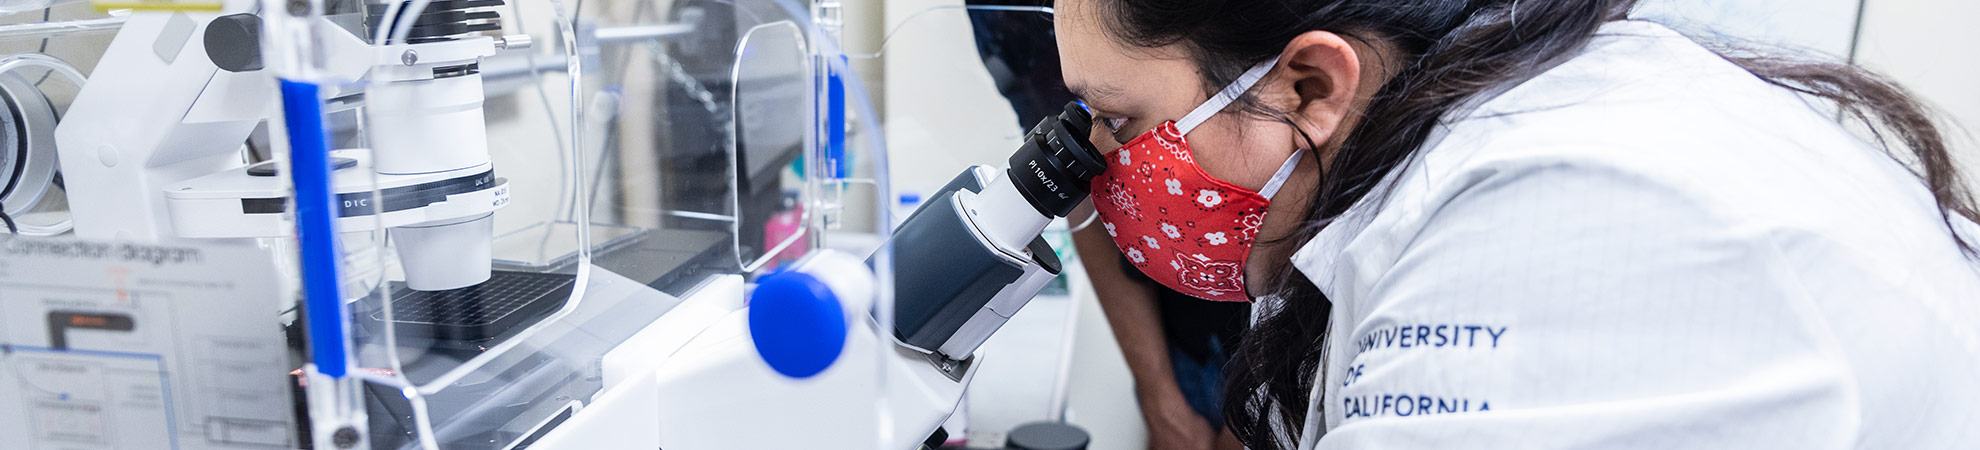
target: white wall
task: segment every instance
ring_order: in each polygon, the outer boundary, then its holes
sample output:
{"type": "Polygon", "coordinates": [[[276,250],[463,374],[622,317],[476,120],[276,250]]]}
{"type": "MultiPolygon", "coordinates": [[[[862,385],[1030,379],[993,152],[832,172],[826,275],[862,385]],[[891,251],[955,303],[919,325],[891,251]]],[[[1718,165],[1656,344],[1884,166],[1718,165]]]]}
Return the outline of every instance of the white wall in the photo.
{"type": "Polygon", "coordinates": [[[1890,76],[1945,114],[1948,133],[1956,135],[1953,147],[1965,163],[1969,184],[1980,191],[1980,141],[1975,141],[1972,129],[1980,129],[1980,52],[1973,47],[1980,42],[1980,29],[1972,22],[1980,17],[1980,2],[1969,0],[1870,0],[1865,10],[1863,28],[1857,60],[1860,64],[1890,76]]]}
{"type": "Polygon", "coordinates": [[[1697,37],[1738,39],[1825,53],[1838,57],[1847,56],[1852,39],[1859,0],[1643,0],[1631,17],[1660,22],[1697,37]]]}
{"type": "MultiPolygon", "coordinates": [[[[1969,130],[1980,122],[1980,72],[1980,56],[1971,46],[1980,42],[1980,27],[1972,26],[1972,20],[1980,17],[1980,1],[1958,0],[1646,0],[1634,16],[1659,21],[1700,37],[1726,36],[1846,58],[1854,55],[1854,62],[1891,77],[1941,113],[1946,131],[1969,173],[1980,172],[1980,144],[1969,130]]],[[[1980,177],[1969,177],[1968,181],[1980,190],[1980,177]]]]}
{"type": "Polygon", "coordinates": [[[929,9],[933,7],[962,5],[960,0],[885,1],[885,28],[890,33],[883,47],[885,130],[890,150],[891,178],[897,192],[929,195],[971,164],[1001,165],[1018,146],[1022,133],[1014,112],[995,87],[976,50],[967,13],[959,9],[929,9]]]}

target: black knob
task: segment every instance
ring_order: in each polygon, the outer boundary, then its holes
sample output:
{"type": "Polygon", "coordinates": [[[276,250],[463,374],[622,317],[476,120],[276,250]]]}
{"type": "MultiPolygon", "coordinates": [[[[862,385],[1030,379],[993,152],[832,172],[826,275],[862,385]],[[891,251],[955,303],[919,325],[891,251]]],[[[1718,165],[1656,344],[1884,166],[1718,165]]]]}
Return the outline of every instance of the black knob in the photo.
{"type": "Polygon", "coordinates": [[[220,17],[212,21],[207,27],[202,39],[209,59],[219,68],[232,72],[243,72],[259,70],[264,67],[259,44],[259,38],[261,31],[261,20],[255,14],[239,13],[220,17]]]}
{"type": "Polygon", "coordinates": [[[1019,426],[1007,435],[1006,449],[1021,450],[1084,450],[1090,442],[1090,437],[1083,429],[1070,424],[1054,422],[1034,422],[1019,426]]]}

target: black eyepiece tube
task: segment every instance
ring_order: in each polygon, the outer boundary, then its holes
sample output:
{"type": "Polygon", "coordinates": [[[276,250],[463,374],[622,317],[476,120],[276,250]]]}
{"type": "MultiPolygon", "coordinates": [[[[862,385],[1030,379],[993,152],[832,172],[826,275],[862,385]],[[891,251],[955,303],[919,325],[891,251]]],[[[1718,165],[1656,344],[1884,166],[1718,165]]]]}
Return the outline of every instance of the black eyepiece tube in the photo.
{"type": "Polygon", "coordinates": [[[1088,184],[1107,168],[1101,157],[1090,141],[1092,118],[1087,111],[1075,102],[1066,105],[1063,113],[1045,118],[1025,135],[1023,145],[1010,157],[1007,176],[1035,209],[1042,214],[1051,217],[1064,217],[1088,196],[1088,184]]]}

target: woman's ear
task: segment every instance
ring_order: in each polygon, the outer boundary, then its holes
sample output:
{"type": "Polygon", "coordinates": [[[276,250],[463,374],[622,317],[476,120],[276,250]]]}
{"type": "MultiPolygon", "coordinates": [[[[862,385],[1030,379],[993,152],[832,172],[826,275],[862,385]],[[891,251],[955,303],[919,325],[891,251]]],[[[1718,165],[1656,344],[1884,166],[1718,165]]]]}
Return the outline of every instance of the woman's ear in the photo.
{"type": "Polygon", "coordinates": [[[1323,31],[1309,31],[1294,38],[1281,53],[1282,73],[1274,84],[1279,84],[1281,94],[1292,98],[1281,101],[1293,106],[1287,110],[1302,136],[1295,136],[1295,145],[1300,148],[1320,147],[1316,151],[1329,154],[1345,134],[1358,104],[1356,98],[1362,89],[1362,61],[1356,47],[1339,34],[1323,31]]]}

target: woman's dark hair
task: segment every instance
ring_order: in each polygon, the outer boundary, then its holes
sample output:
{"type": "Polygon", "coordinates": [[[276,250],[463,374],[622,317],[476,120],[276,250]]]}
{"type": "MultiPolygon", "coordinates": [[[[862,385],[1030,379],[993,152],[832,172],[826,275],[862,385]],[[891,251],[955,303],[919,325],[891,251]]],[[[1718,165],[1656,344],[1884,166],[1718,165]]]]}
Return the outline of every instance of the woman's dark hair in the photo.
{"type": "MultiPolygon", "coordinates": [[[[1295,36],[1319,29],[1366,42],[1381,42],[1392,53],[1376,55],[1400,68],[1381,86],[1326,168],[1300,228],[1272,240],[1302,245],[1338,216],[1376,189],[1379,182],[1414,155],[1446,113],[1488,89],[1529,78],[1578,53],[1607,21],[1625,19],[1635,0],[1097,0],[1111,35],[1130,45],[1153,47],[1180,44],[1205,76],[1204,92],[1214,92],[1251,66],[1278,55],[1295,36]]],[[[1250,448],[1280,448],[1294,442],[1306,418],[1309,392],[1325,357],[1325,335],[1331,306],[1323,294],[1288,264],[1270,280],[1280,301],[1253,326],[1227,366],[1225,415],[1233,432],[1250,448]]],[[[1956,215],[1980,223],[1980,217],[1957,173],[1943,137],[1924,108],[1897,84],[1852,65],[1720,53],[1770,83],[1835,103],[1845,116],[1866,123],[1875,142],[1896,158],[1896,146],[1910,150],[1911,166],[1933,194],[1949,229],[1956,215]]],[[[1293,123],[1290,116],[1243,98],[1236,103],[1243,111],[1293,123]]],[[[1954,232],[1959,246],[1968,256],[1980,256],[1972,242],[1954,232]]]]}

